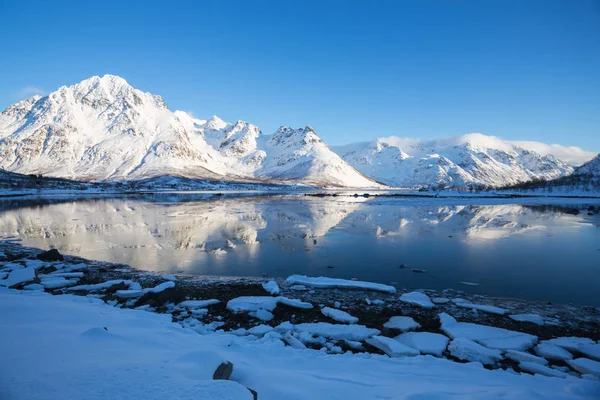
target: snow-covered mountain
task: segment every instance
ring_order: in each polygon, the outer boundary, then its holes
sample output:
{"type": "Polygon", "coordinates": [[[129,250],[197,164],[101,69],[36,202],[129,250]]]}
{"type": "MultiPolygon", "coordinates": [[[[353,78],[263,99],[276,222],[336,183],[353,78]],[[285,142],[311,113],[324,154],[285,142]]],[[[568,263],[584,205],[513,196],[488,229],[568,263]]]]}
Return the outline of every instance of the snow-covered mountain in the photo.
{"type": "Polygon", "coordinates": [[[497,138],[480,134],[470,134],[461,136],[429,140],[402,139],[394,137],[379,139],[369,143],[359,143],[333,148],[347,162],[361,172],[387,185],[412,188],[427,187],[447,187],[460,188],[470,186],[481,186],[496,187],[519,183],[535,179],[553,179],[573,173],[573,167],[551,155],[542,156],[538,154],[497,138]]]}
{"type": "Polygon", "coordinates": [[[191,118],[187,113],[169,111],[161,97],[132,88],[123,78],[111,75],[87,79],[73,86],[63,87],[43,98],[36,96],[12,105],[0,115],[0,168],[20,173],[85,180],[132,180],[166,175],[225,180],[268,180],[291,181],[322,186],[371,187],[379,185],[355,170],[329,149],[310,128],[300,129],[281,128],[273,136],[264,136],[257,126],[241,121],[231,125],[215,117],[205,121],[191,118]]]}

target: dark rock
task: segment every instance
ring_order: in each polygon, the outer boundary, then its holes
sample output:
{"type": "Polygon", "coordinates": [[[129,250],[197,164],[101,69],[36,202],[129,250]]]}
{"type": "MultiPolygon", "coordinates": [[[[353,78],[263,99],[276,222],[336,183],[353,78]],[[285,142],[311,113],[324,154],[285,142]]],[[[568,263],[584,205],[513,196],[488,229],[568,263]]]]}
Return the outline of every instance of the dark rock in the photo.
{"type": "Polygon", "coordinates": [[[327,268],[329,269],[333,269],[334,267],[330,265],[328,265],[327,268]]]}
{"type": "Polygon", "coordinates": [[[35,257],[39,260],[46,261],[63,261],[64,257],[61,255],[57,249],[51,249],[47,251],[39,254],[35,257]]]}
{"type": "Polygon", "coordinates": [[[427,271],[423,269],[418,269],[414,268],[410,270],[413,272],[418,273],[426,273],[427,271]]]}
{"type": "Polygon", "coordinates": [[[253,400],[258,400],[258,393],[254,390],[250,388],[246,388],[252,393],[253,397],[253,400]]]}
{"type": "Polygon", "coordinates": [[[401,264],[397,267],[402,268],[406,268],[406,265],[405,264],[401,264]]]}
{"type": "Polygon", "coordinates": [[[213,375],[213,379],[216,380],[229,380],[231,375],[233,371],[233,365],[232,363],[227,361],[219,365],[215,371],[213,375]]]}

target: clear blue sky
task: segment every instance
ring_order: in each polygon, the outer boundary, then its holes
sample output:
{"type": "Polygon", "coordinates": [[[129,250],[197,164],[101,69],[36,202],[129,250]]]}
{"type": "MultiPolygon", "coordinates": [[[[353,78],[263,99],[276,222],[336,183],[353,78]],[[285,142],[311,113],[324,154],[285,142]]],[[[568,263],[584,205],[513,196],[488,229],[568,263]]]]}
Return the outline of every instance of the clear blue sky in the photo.
{"type": "Polygon", "coordinates": [[[26,1],[0,0],[0,105],[2,109],[35,90],[52,91],[64,84],[72,84],[93,75],[118,74],[140,89],[162,95],[170,108],[194,112],[200,118],[215,114],[229,121],[240,119],[258,124],[267,135],[283,124],[297,127],[311,124],[328,143],[337,144],[392,135],[429,138],[475,132],[491,134],[508,139],[532,140],[580,146],[587,150],[600,151],[600,1],[580,0],[377,1],[157,1],[88,1],[26,1]]]}

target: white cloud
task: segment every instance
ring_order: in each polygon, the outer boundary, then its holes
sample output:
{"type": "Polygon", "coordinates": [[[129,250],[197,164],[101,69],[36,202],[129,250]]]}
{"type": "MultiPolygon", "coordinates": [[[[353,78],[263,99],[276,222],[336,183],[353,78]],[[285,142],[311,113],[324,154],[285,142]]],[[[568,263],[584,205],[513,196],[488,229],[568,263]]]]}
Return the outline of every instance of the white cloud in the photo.
{"type": "Polygon", "coordinates": [[[35,86],[27,86],[17,91],[16,95],[20,101],[21,100],[29,98],[35,95],[44,96],[48,93],[47,92],[40,88],[35,86]]]}
{"type": "Polygon", "coordinates": [[[587,151],[575,146],[566,146],[555,144],[548,144],[532,141],[510,141],[510,143],[528,150],[537,152],[539,154],[544,155],[551,154],[563,161],[575,165],[580,165],[594,158],[598,153],[587,151]]]}

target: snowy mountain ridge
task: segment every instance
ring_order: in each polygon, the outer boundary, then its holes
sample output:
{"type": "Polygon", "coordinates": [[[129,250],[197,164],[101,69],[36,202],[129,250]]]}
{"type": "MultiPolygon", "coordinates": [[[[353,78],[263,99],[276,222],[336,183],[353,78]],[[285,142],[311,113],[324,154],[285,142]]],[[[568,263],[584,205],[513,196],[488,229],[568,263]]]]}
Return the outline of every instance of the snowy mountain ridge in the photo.
{"type": "Polygon", "coordinates": [[[137,180],[167,175],[204,179],[298,183],[324,187],[383,187],[379,182],[387,185],[412,188],[427,187],[505,186],[535,179],[553,179],[573,173],[573,168],[550,154],[544,156],[495,137],[473,134],[428,141],[390,137],[330,149],[310,126],[298,129],[282,126],[273,135],[264,135],[256,125],[243,121],[232,124],[214,116],[206,120],[197,119],[184,112],[169,110],[161,97],[135,89],[122,78],[112,75],[93,77],[71,86],[64,86],[45,97],[35,96],[12,105],[0,114],[0,168],[13,172],[90,181],[137,180]]]}
{"type": "Polygon", "coordinates": [[[387,185],[412,188],[427,187],[447,187],[462,188],[472,186],[498,187],[528,181],[534,179],[552,179],[571,174],[573,167],[551,155],[543,156],[492,136],[475,133],[454,137],[448,137],[432,140],[403,139],[396,137],[381,138],[369,143],[359,143],[333,148],[343,159],[360,171],[387,185]]]}

